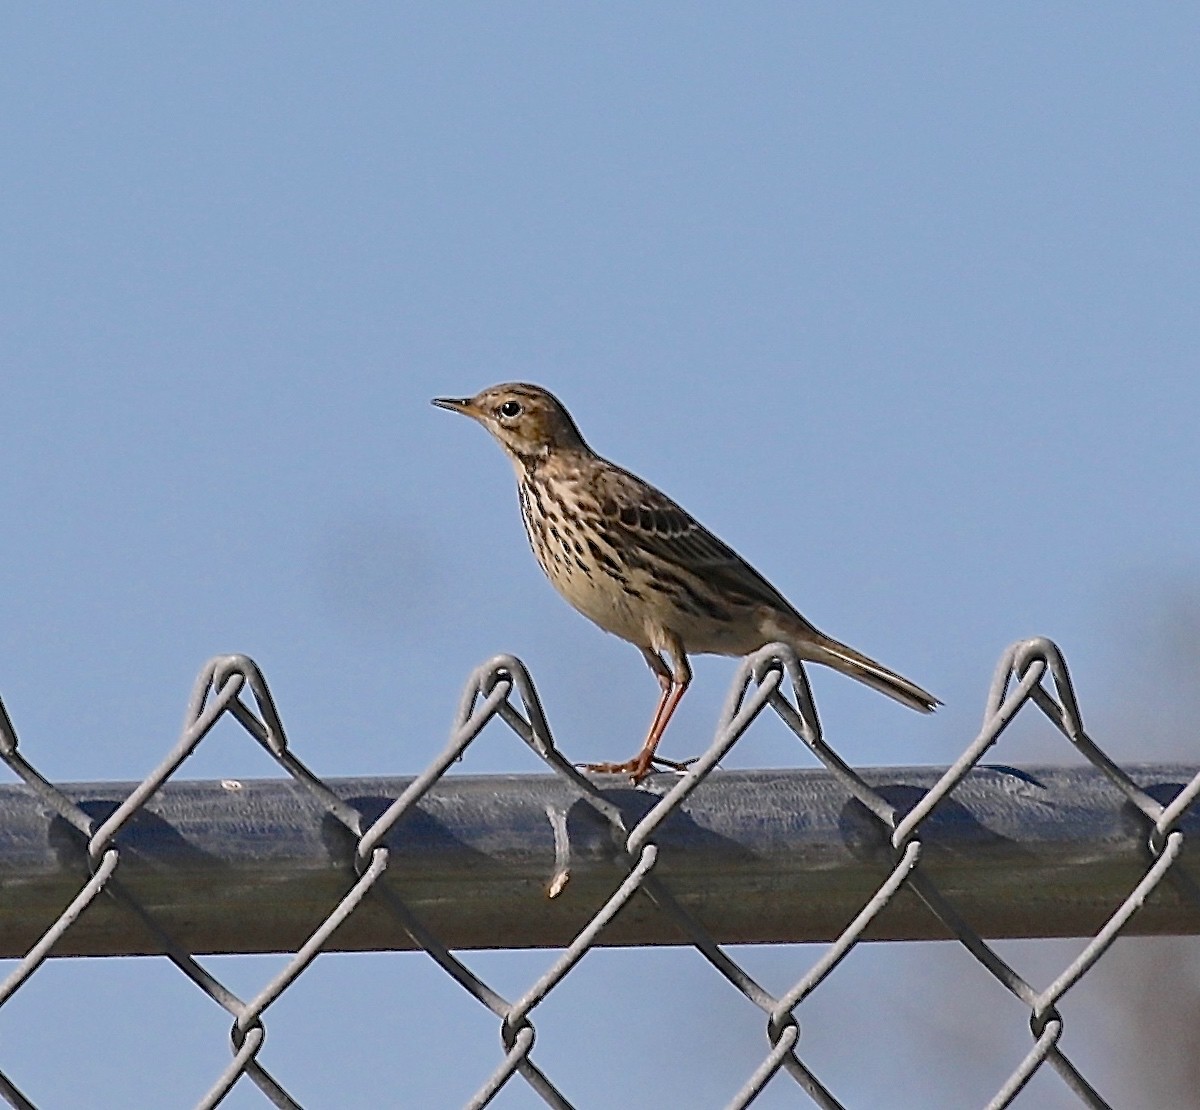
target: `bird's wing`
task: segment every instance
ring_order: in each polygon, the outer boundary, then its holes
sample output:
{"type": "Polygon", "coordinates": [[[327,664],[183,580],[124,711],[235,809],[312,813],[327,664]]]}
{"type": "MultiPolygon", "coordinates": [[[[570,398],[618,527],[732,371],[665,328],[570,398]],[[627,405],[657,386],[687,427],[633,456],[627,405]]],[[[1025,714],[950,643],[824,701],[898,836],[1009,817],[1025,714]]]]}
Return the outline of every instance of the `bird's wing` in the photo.
{"type": "Polygon", "coordinates": [[[782,594],[732,549],[664,493],[613,463],[601,473],[598,494],[600,510],[607,526],[624,535],[638,547],[666,564],[681,565],[728,594],[786,612],[807,624],[782,594]]]}

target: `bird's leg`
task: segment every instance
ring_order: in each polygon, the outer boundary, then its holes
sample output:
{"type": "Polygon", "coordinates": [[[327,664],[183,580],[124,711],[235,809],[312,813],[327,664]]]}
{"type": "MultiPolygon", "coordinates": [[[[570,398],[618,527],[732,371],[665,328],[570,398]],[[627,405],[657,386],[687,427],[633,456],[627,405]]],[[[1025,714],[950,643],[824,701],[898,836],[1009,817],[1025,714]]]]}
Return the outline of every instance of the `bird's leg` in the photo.
{"type": "MultiPolygon", "coordinates": [[[[647,734],[648,739],[657,733],[661,736],[661,728],[665,727],[664,713],[671,697],[675,682],[673,673],[659,654],[650,649],[643,648],[641,652],[658,680],[661,690],[661,694],[647,734]]],[[[632,765],[636,760],[629,760],[632,765]]]]}
{"type": "Polygon", "coordinates": [[[634,783],[640,782],[649,772],[651,766],[656,760],[655,751],[677,706],[687,689],[692,677],[691,669],[683,653],[679,652],[673,659],[674,667],[671,683],[666,689],[648,734],[641,750],[632,762],[631,777],[634,783]]]}
{"type": "Polygon", "coordinates": [[[640,782],[649,772],[653,763],[660,763],[677,770],[685,769],[687,765],[657,758],[655,751],[676,708],[691,681],[692,673],[685,654],[679,644],[671,644],[668,648],[674,667],[670,667],[658,653],[648,648],[642,648],[642,654],[659,681],[662,693],[643,746],[634,758],[622,763],[585,764],[587,770],[608,773],[629,773],[634,783],[640,782]]]}

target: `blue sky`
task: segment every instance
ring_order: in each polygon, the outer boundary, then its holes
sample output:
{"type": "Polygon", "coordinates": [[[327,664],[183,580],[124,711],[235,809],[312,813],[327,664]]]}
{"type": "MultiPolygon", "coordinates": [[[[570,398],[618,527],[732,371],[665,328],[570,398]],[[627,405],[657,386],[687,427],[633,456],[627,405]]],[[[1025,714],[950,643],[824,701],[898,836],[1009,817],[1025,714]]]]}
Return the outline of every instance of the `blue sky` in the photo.
{"type": "MultiPolygon", "coordinates": [[[[947,704],[925,720],[828,672],[813,677],[829,738],[856,764],[947,764],[974,735],[994,660],[1011,640],[1044,633],[1063,645],[1096,736],[1119,760],[1189,756],[1175,730],[1144,725],[1141,704],[1190,721],[1197,618],[1200,315],[1197,12],[1182,5],[461,5],[220,5],[8,8],[0,19],[0,140],[6,153],[0,224],[0,354],[4,376],[0,516],[8,526],[0,604],[0,686],[31,760],[55,781],[140,779],[173,743],[193,676],[210,654],[242,650],[266,670],[297,751],[322,775],[417,773],[440,748],[470,668],[499,650],[519,654],[533,671],[560,745],[581,760],[632,755],[658,692],[636,651],[587,624],[553,595],[525,547],[508,463],[480,430],[427,404],[514,377],[547,385],[567,402],[592,445],[668,491],[757,565],[814,623],[919,681],[947,704]]],[[[693,953],[596,953],[546,1007],[538,1058],[580,1105],[723,1104],[760,1059],[761,1025],[693,953]],[[658,1056],[627,1059],[630,1040],[661,1026],[658,1056]]],[[[325,957],[268,1017],[268,1063],[305,1106],[381,1105],[400,1084],[422,1105],[458,1105],[499,1059],[495,1026],[418,956],[325,957]]],[[[45,968],[0,1014],[0,1064],[43,1106],[144,1104],[149,1083],[172,1091],[153,1105],[190,1106],[224,1064],[226,1020],[176,973],[155,963],[88,961],[45,968]],[[110,1031],[102,1052],[92,1047],[97,1016],[110,1031]]],[[[910,1061],[953,1056],[957,1026],[921,1028],[924,955],[882,947],[860,954],[801,1012],[818,1071],[849,1106],[983,1104],[1008,1071],[995,1061],[938,1083],[910,1061]],[[903,1036],[878,1029],[876,1068],[860,1067],[870,1010],[910,1015],[903,1036]]],[[[703,659],[662,750],[688,756],[705,743],[734,669],[730,661],[703,659]]],[[[229,736],[199,751],[187,776],[269,775],[264,757],[229,736]]],[[[766,723],[731,755],[729,766],[796,766],[795,743],[766,723]]],[[[475,751],[463,772],[537,770],[518,745],[501,738],[475,751]]],[[[550,956],[481,956],[479,965],[518,995],[550,956]]],[[[817,957],[796,949],[745,954],[782,990],[817,957]]],[[[1014,763],[1068,759],[1044,732],[1021,730],[1001,757],[1014,763]]],[[[247,958],[213,965],[251,995],[276,965],[247,958]]],[[[984,981],[946,951],[931,955],[947,995],[984,981]]],[[[1103,1030],[1082,1039],[1101,1083],[1121,1081],[1103,1030]]],[[[992,1044],[1015,1065],[1027,1037],[1015,1006],[992,1044]]],[[[1037,1087],[1041,1107],[1063,1097],[1053,1078],[1037,1087]]],[[[247,1086],[228,1105],[262,1105],[247,1086]]],[[[794,1105],[782,1085],[762,1105],[794,1105]]]]}

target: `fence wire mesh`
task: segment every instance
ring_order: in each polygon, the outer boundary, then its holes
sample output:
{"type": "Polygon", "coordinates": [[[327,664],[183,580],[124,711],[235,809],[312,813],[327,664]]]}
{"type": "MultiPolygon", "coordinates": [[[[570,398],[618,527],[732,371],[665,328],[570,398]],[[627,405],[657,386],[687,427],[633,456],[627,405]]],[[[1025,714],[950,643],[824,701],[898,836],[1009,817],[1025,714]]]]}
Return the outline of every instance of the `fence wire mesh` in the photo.
{"type": "MultiPolygon", "coordinates": [[[[824,739],[804,668],[787,646],[771,645],[742,661],[709,748],[662,792],[650,792],[647,810],[635,821],[611,799],[611,778],[584,774],[556,747],[532,679],[519,659],[497,655],[469,676],[448,745],[379,815],[368,815],[336,793],[291,751],[276,706],[260,668],[244,655],[217,657],[202,669],[190,698],[183,734],[163,762],[104,817],[94,816],[38,772],[21,752],[10,715],[0,703],[0,757],[47,810],[73,829],[88,869],[75,897],[45,928],[0,988],[0,1008],[8,1003],[98,900],[111,900],[139,922],[179,971],[232,1018],[230,1062],[194,1105],[205,1108],[218,1106],[240,1080],[249,1079],[275,1107],[300,1105],[258,1059],[265,1037],[264,1014],[329,945],[334,933],[368,901],[386,908],[400,931],[498,1020],[502,1056],[467,1105],[484,1108],[510,1083],[522,1082],[549,1107],[575,1105],[534,1059],[534,1012],[598,943],[627,904],[642,895],[674,922],[687,941],[728,985],[762,1011],[766,1038],[763,1058],[727,1105],[746,1108],[774,1081],[791,1082],[820,1108],[842,1107],[801,1056],[798,1008],[838,967],[902,890],[914,894],[984,969],[1028,1010],[1031,1045],[988,1104],[989,1110],[1010,1106],[1038,1070],[1049,1065],[1086,1107],[1109,1105],[1062,1050],[1061,998],[1093,968],[1168,874],[1176,891],[1200,906],[1198,889],[1178,865],[1184,845],[1183,819],[1200,793],[1200,774],[1163,802],[1151,796],[1097,746],[1086,733],[1063,656],[1048,639],[1015,643],[998,662],[978,734],[956,762],[914,803],[896,807],[841,758],[824,739]],[[121,880],[122,834],[224,717],[232,717],[318,805],[321,812],[353,837],[353,868],[346,868],[343,894],[282,969],[250,999],[239,998],[167,931],[121,880]],[[688,802],[761,713],[774,712],[853,799],[869,813],[889,846],[891,872],[812,966],[781,993],[773,993],[751,976],[675,896],[661,876],[659,832],[688,802]],[[492,722],[515,733],[610,831],[622,862],[615,889],[539,978],[518,998],[504,997],[455,954],[406,901],[403,882],[388,877],[393,850],[384,842],[492,722]],[[1041,712],[1071,745],[1110,781],[1142,823],[1146,855],[1141,878],[1067,967],[1042,989],[1027,981],[975,930],[922,866],[926,825],[1026,706],[1041,712]]],[[[0,1094],[12,1107],[34,1107],[6,1072],[0,1071],[0,1094]]],[[[545,896],[559,898],[571,874],[563,853],[545,896]]]]}

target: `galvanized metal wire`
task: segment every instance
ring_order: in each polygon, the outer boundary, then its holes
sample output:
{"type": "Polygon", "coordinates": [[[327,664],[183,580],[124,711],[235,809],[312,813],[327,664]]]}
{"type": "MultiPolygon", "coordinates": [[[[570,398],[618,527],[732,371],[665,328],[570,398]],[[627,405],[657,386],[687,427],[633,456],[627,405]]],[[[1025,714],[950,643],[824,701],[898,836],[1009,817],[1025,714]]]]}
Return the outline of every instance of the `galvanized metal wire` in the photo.
{"type": "MultiPolygon", "coordinates": [[[[197,677],[180,739],[157,768],[100,818],[42,776],[22,754],[10,716],[0,703],[0,757],[48,812],[73,832],[88,870],[70,904],[39,927],[41,932],[0,988],[2,1008],[70,935],[87,908],[107,899],[133,918],[180,972],[232,1018],[229,1064],[196,1099],[196,1107],[217,1107],[240,1081],[248,1078],[274,1107],[300,1106],[258,1060],[266,1036],[265,1015],[364,906],[382,907],[404,935],[499,1021],[500,1060],[480,1068],[480,1084],[468,1106],[484,1108],[510,1083],[522,1082],[549,1107],[588,1106],[586,1092],[575,1103],[536,1063],[534,1014],[635,899],[647,897],[732,990],[762,1011],[765,1055],[727,1105],[746,1108],[773,1082],[793,1082],[817,1107],[837,1108],[843,1105],[801,1057],[799,1011],[903,892],[915,895],[987,972],[1028,1010],[1031,1044],[987,1105],[992,1110],[1011,1105],[1039,1069],[1049,1066],[1086,1107],[1109,1105],[1060,1048],[1064,1025],[1059,1006],[1065,994],[1101,960],[1149,897],[1171,876],[1172,889],[1200,905],[1197,886],[1178,864],[1200,786],[1200,774],[1163,802],[1153,797],[1096,745],[1086,732],[1064,659],[1053,642],[1038,638],[1017,643],[1002,656],[994,675],[979,732],[959,758],[912,804],[899,807],[866,781],[824,739],[804,667],[786,645],[770,645],[743,661],[707,750],[661,794],[650,793],[636,817],[614,799],[610,779],[584,774],[557,748],[533,682],[520,660],[501,654],[477,669],[466,683],[447,745],[438,757],[377,814],[366,813],[317,776],[292,752],[272,695],[258,666],[244,655],[221,656],[209,662],[197,677]],[[231,716],[353,844],[339,896],[282,969],[252,998],[244,1001],[218,980],[144,905],[121,877],[129,830],[219,721],[231,716]],[[820,957],[786,989],[774,994],[750,975],[673,892],[663,873],[663,823],[688,810],[689,800],[762,713],[776,714],[875,825],[891,861],[886,875],[820,957]],[[506,998],[471,969],[406,900],[403,882],[384,881],[393,862],[393,833],[490,725],[508,730],[532,750],[610,837],[617,868],[611,893],[539,978],[517,999],[506,998]],[[936,883],[924,858],[931,817],[953,797],[1020,712],[1033,707],[1115,788],[1142,826],[1146,864],[1135,884],[1074,960],[1049,985],[1038,989],[1006,962],[936,883]]],[[[549,811],[558,856],[546,898],[560,897],[571,876],[565,816],[549,811]]],[[[34,1107],[11,1078],[0,1071],[0,1096],[12,1107],[34,1107]]]]}

